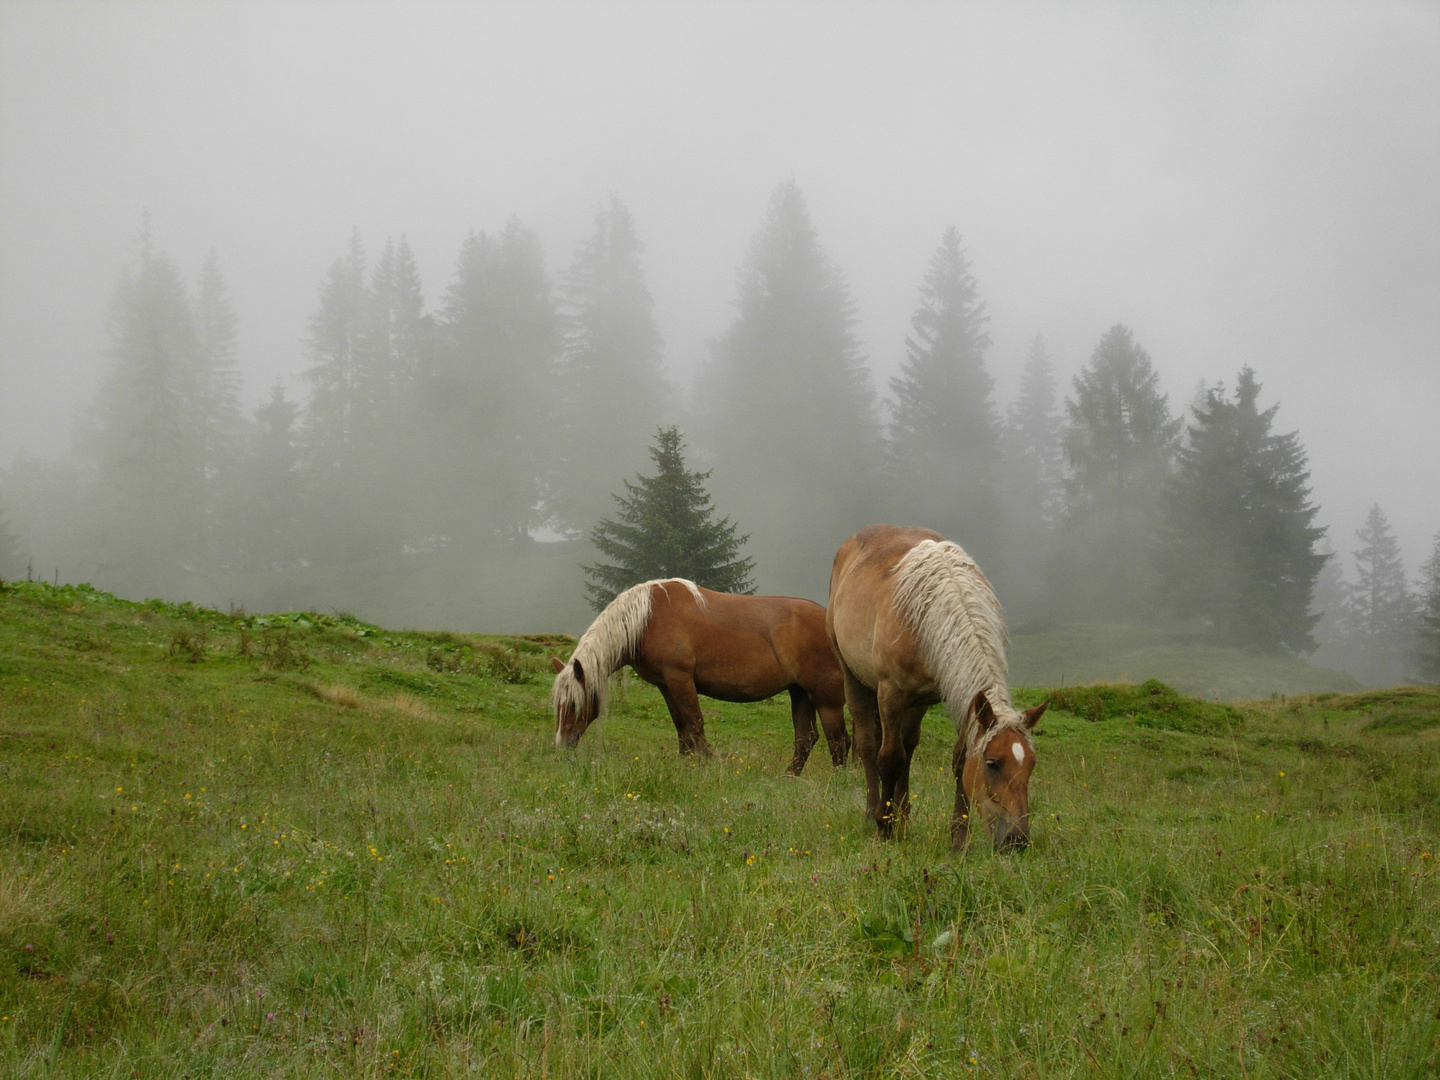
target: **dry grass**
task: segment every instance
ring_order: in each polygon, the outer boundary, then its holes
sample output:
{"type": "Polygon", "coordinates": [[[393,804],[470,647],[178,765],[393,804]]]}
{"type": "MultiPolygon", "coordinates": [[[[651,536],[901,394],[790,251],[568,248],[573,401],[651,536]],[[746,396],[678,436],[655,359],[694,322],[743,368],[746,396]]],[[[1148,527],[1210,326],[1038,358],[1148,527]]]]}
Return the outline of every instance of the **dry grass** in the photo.
{"type": "Polygon", "coordinates": [[[301,684],[305,690],[321,701],[347,708],[354,709],[361,708],[364,704],[364,700],[360,694],[352,688],[341,684],[335,684],[323,685],[312,682],[305,682],[301,684]]]}
{"type": "Polygon", "coordinates": [[[426,702],[411,694],[403,692],[398,692],[384,704],[387,708],[413,719],[431,722],[437,722],[442,719],[426,702]]]}

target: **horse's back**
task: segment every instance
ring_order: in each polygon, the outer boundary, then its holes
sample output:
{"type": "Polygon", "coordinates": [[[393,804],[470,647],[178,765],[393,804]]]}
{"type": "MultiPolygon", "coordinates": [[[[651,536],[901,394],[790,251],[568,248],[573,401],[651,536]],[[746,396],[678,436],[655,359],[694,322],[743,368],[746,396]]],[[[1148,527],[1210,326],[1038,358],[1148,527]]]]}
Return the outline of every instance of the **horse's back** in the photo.
{"type": "Polygon", "coordinates": [[[846,668],[865,685],[875,689],[886,678],[923,693],[929,690],[933,681],[924,664],[915,637],[896,606],[894,594],[894,570],[907,553],[923,540],[943,541],[943,537],[932,530],[920,527],[873,525],[854,533],[839,547],[833,564],[827,613],[827,627],[832,646],[846,668]]]}
{"type": "Polygon", "coordinates": [[[701,603],[668,588],[666,592],[672,603],[655,603],[643,646],[642,664],[654,669],[688,668],[706,695],[742,701],[771,696],[791,684],[806,684],[839,672],[825,634],[825,608],[802,598],[728,594],[700,588],[701,603]]]}

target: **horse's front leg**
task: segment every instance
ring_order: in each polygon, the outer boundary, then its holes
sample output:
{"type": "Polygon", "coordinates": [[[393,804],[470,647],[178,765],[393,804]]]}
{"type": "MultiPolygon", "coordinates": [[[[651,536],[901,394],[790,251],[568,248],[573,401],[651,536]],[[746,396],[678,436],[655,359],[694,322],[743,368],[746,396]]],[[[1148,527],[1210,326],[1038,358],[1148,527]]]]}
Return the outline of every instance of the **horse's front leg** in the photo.
{"type": "Polygon", "coordinates": [[[667,674],[659,687],[670,713],[677,732],[680,754],[697,754],[704,757],[713,757],[713,752],[705,737],[704,722],[693,677],[687,674],[667,674]]]}
{"type": "Polygon", "coordinates": [[[878,823],[881,819],[879,775],[877,764],[881,738],[881,727],[876,693],[857,679],[848,669],[843,668],[846,702],[850,710],[854,731],[854,751],[865,769],[867,793],[867,814],[878,823]]]}
{"type": "Polygon", "coordinates": [[[904,692],[883,688],[878,698],[882,736],[877,762],[880,783],[881,813],[876,819],[882,837],[892,836],[898,828],[903,833],[909,817],[909,776],[911,759],[918,741],[921,724],[928,705],[914,704],[904,692]]]}
{"type": "Polygon", "coordinates": [[[966,761],[966,743],[963,736],[958,736],[952,755],[952,766],[955,778],[955,792],[954,809],[951,822],[952,843],[951,850],[958,851],[964,846],[968,838],[969,818],[969,801],[964,789],[964,772],[966,761]]]}
{"type": "Polygon", "coordinates": [[[808,694],[797,686],[790,686],[789,691],[792,709],[792,720],[794,732],[794,756],[787,770],[789,775],[800,775],[818,737],[815,720],[816,716],[816,709],[808,694]]]}

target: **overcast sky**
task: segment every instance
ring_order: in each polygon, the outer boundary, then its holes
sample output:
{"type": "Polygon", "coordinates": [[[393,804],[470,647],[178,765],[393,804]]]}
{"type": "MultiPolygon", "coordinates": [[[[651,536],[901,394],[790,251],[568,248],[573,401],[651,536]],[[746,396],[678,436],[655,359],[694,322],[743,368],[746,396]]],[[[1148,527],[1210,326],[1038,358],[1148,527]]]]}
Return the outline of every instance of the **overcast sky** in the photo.
{"type": "Polygon", "coordinates": [[[208,248],[216,248],[238,311],[248,400],[257,400],[277,377],[299,390],[304,328],[321,278],[357,226],[373,252],[389,237],[409,236],[434,305],[447,282],[463,236],[517,216],[543,238],[552,271],[567,264],[605,194],[616,191],[636,218],[672,372],[683,385],[731,317],[737,267],[777,182],[793,176],[806,195],[823,244],[848,277],[879,386],[898,366],[920,277],[945,225],[961,229],[992,321],[991,363],[1002,407],[1013,393],[1029,340],[1044,334],[1065,386],[1108,326],[1123,321],[1150,353],[1176,408],[1188,403],[1199,379],[1232,381],[1241,365],[1255,367],[1284,429],[1298,429],[1311,455],[1315,496],[1345,562],[1366,507],[1378,500],[1398,529],[1412,573],[1440,522],[1440,4],[1422,4],[640,4],[0,4],[0,464],[19,451],[63,457],[77,407],[93,393],[104,362],[104,311],[146,209],[157,240],[192,281],[208,248]]]}

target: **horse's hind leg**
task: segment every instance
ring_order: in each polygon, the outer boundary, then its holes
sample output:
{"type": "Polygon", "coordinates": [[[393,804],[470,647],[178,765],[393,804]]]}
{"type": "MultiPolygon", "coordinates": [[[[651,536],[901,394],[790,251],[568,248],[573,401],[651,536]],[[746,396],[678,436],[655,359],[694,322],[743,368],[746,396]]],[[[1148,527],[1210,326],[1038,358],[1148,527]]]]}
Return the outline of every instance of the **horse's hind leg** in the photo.
{"type": "Polygon", "coordinates": [[[843,698],[838,702],[828,702],[822,699],[817,699],[811,694],[816,710],[830,750],[833,765],[839,767],[845,764],[851,748],[851,739],[845,722],[843,698]]]}
{"type": "Polygon", "coordinates": [[[692,678],[668,678],[659,687],[670,713],[677,732],[680,754],[697,754],[704,757],[714,756],[705,736],[703,715],[699,705],[697,692],[692,678]]]}
{"type": "Polygon", "coordinates": [[[800,775],[818,737],[815,721],[816,709],[808,694],[797,686],[790,686],[789,691],[792,709],[792,719],[794,731],[794,755],[791,763],[787,770],[790,775],[800,775]]]}

